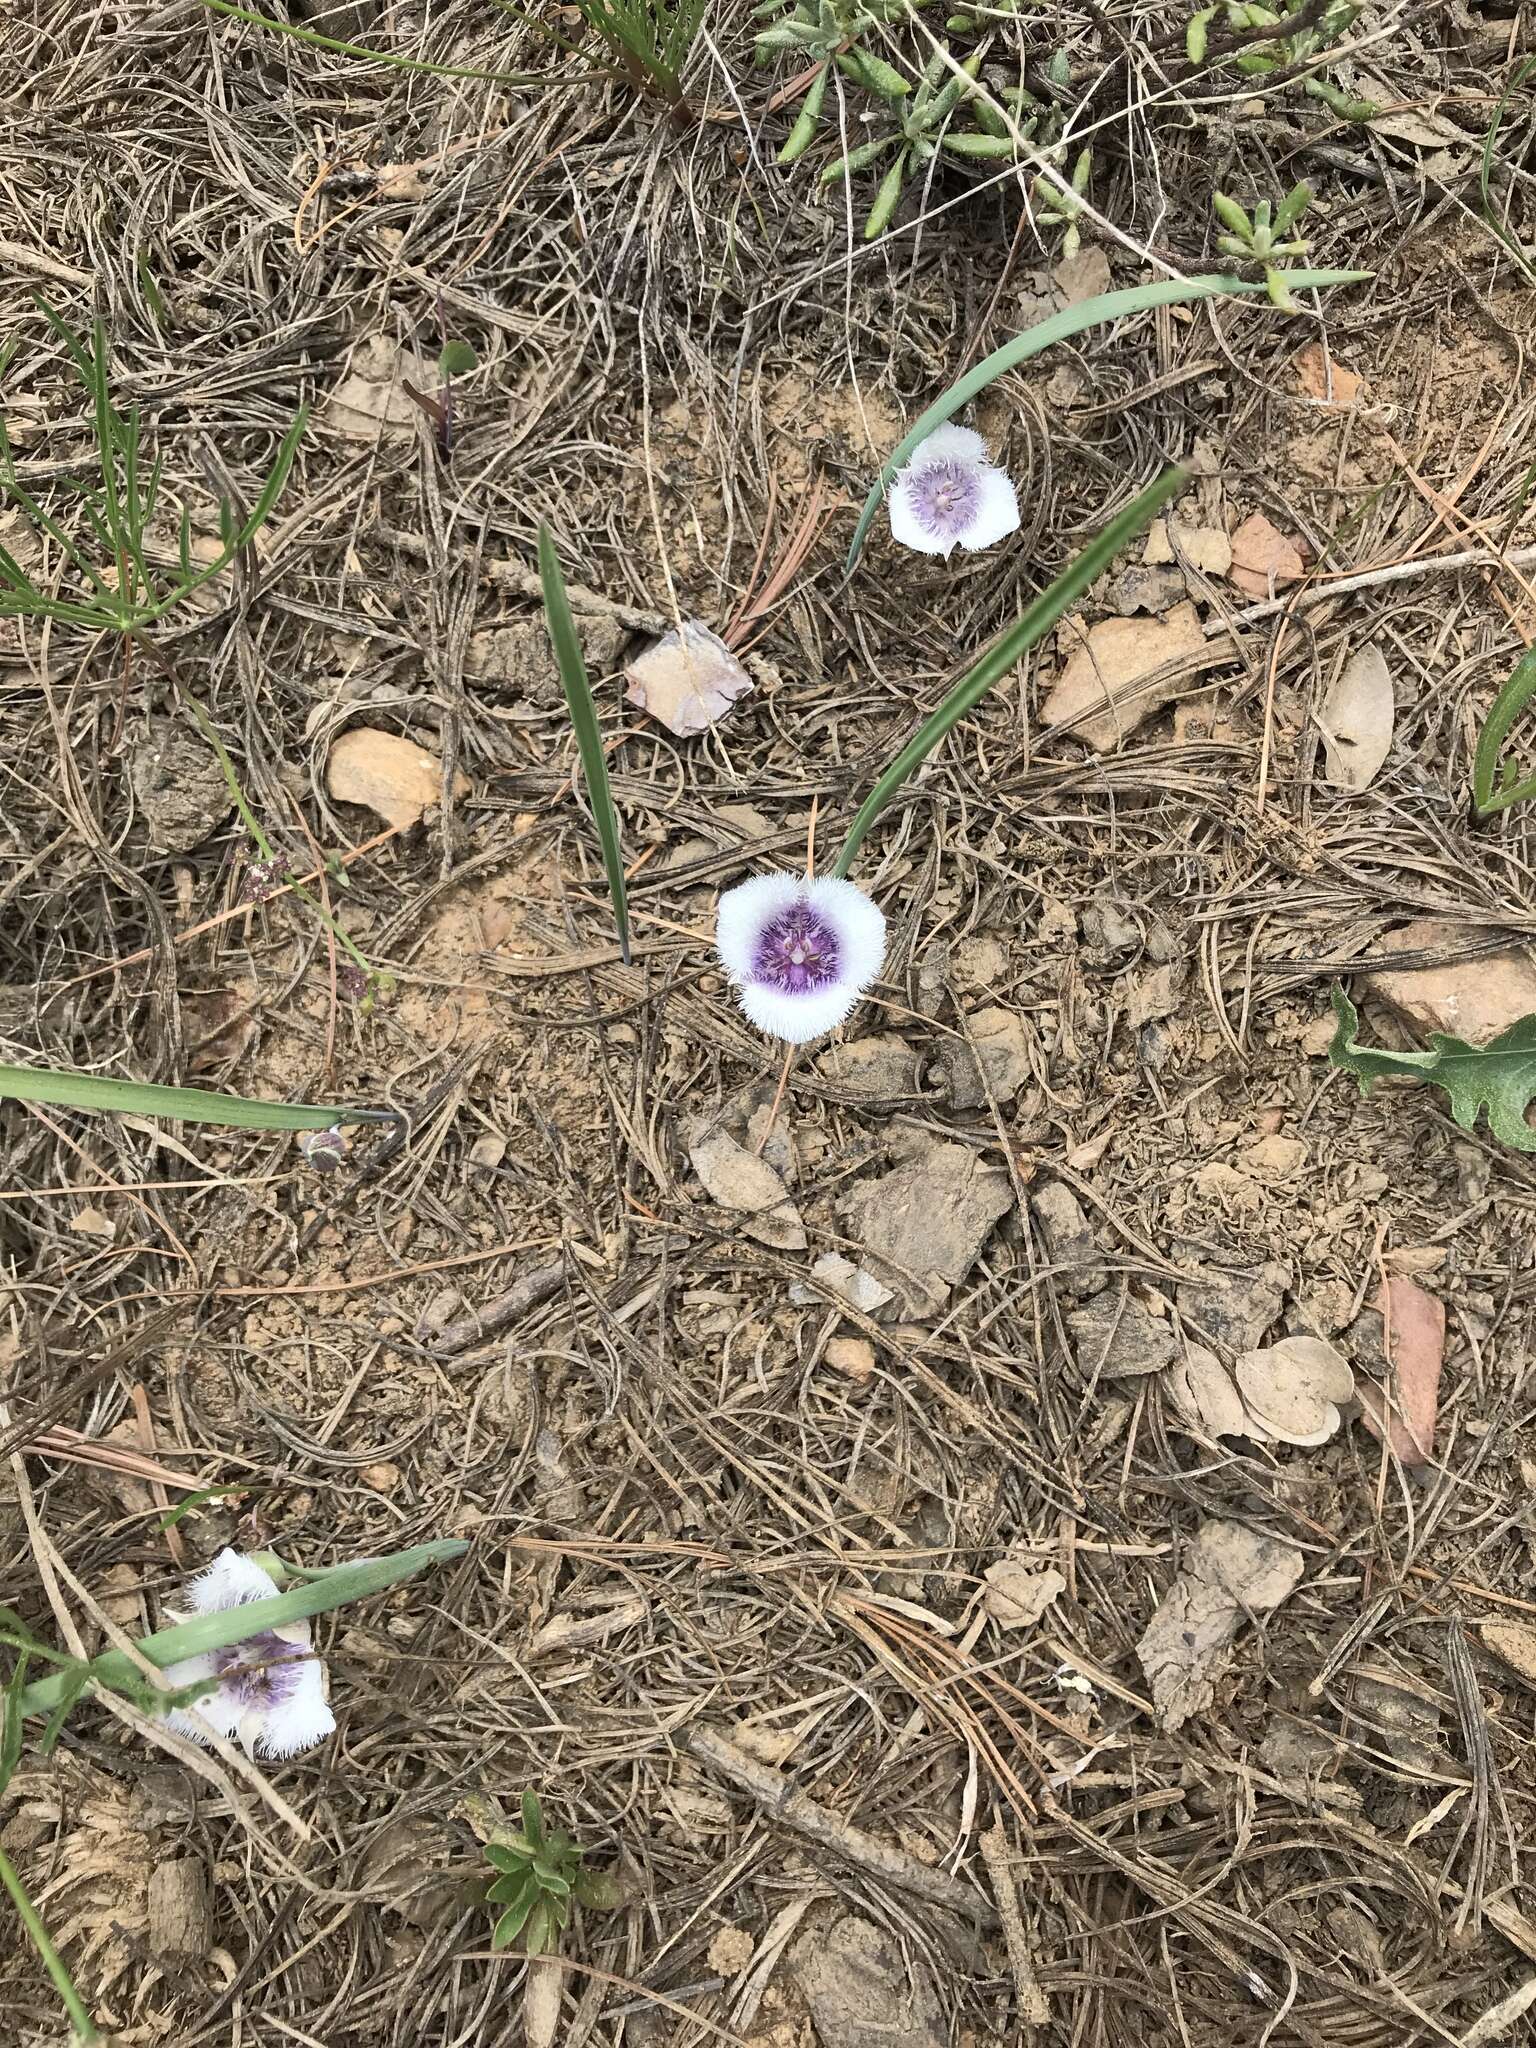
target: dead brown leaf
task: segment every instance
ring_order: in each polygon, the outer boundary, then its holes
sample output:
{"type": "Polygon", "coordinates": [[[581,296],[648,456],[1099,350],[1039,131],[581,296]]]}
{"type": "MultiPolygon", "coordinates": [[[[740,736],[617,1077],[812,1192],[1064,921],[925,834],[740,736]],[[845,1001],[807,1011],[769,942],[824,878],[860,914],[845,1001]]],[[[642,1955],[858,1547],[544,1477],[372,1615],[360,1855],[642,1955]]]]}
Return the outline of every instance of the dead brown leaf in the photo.
{"type": "Polygon", "coordinates": [[[690,737],[713,726],[737,699],[754,689],[752,679],[722,640],[698,620],[683,620],[681,630],[672,629],[628,665],[626,698],[679,737],[690,737]]]}
{"type": "Polygon", "coordinates": [[[1390,750],[1396,716],[1392,677],[1380,646],[1373,642],[1356,649],[1329,690],[1317,718],[1323,730],[1327,761],[1327,784],[1354,793],[1364,791],[1379,772],[1390,750]]]}
{"type": "Polygon", "coordinates": [[[1339,1405],[1354,1397],[1354,1377],[1348,1364],[1331,1344],[1315,1337],[1291,1335],[1268,1347],[1242,1354],[1236,1361],[1235,1376],[1244,1404],[1266,1433],[1279,1441],[1301,1446],[1319,1446],[1336,1432],[1342,1420],[1339,1405]]]}
{"type": "MultiPolygon", "coordinates": [[[[1392,1373],[1389,1439],[1393,1453],[1407,1467],[1426,1464],[1432,1456],[1438,1405],[1438,1389],[1443,1361],[1446,1320],[1444,1304],[1407,1277],[1388,1277],[1376,1301],[1383,1320],[1392,1373]]],[[[1379,1440],[1382,1435],[1382,1400],[1379,1388],[1362,1381],[1359,1391],[1367,1426],[1379,1440]]]]}
{"type": "Polygon", "coordinates": [[[1228,573],[1231,581],[1248,596],[1258,599],[1270,598],[1276,590],[1296,580],[1305,573],[1305,563],[1296,543],[1281,532],[1262,514],[1254,513],[1231,535],[1231,565],[1228,573]]]}
{"type": "Polygon", "coordinates": [[[1211,1521],[1203,1524],[1188,1554],[1184,1571],[1174,1581],[1137,1644],[1137,1653],[1149,1683],[1161,1727],[1170,1732],[1214,1704],[1216,1685],[1231,1663],[1231,1647],[1248,1614],[1268,1611],[1281,1603],[1298,1584],[1304,1569],[1303,1553],[1284,1543],[1231,1522],[1211,1521]]]}
{"type": "Polygon", "coordinates": [[[1161,619],[1134,617],[1105,619],[1084,631],[1081,621],[1067,622],[1059,644],[1066,650],[1065,666],[1043,704],[1042,715],[1050,724],[1066,724],[1096,751],[1107,752],[1187,686],[1188,678],[1176,673],[1143,690],[1136,687],[1164,666],[1203,652],[1207,643],[1195,606],[1183,602],[1161,619]]]}
{"type": "Polygon", "coordinates": [[[988,1567],[984,1575],[988,1587],[982,1599],[985,1612],[1003,1630],[1031,1627],[1038,1623],[1047,1608],[1066,1588],[1066,1578],[1054,1566],[1038,1570],[1021,1559],[1009,1556],[988,1567]]]}

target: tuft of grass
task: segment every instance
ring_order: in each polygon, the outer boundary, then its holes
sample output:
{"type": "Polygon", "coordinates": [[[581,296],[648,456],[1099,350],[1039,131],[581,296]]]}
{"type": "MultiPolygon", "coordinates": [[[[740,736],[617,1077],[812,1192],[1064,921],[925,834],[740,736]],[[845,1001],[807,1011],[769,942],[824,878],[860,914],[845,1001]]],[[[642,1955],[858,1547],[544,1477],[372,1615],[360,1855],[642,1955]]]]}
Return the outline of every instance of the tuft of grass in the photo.
{"type": "MultiPolygon", "coordinates": [[[[852,573],[884,494],[895,474],[930,434],[999,377],[1065,337],[1157,307],[1231,295],[1250,295],[1267,291],[1266,284],[1213,274],[1138,286],[1089,299],[1035,325],[988,355],[927,408],[883,465],[861,511],[847,557],[846,571],[852,573]]],[[[1287,283],[1296,289],[1316,288],[1362,281],[1372,274],[1367,271],[1300,271],[1287,274],[1287,283]]]]}
{"type": "Polygon", "coordinates": [[[627,966],[631,962],[628,908],[618,822],[611,794],[602,739],[586,666],[574,624],[552,533],[547,522],[541,522],[538,540],[539,567],[547,627],[558,664],[601,847],[615,917],[622,959],[627,966]]]}
{"type": "Polygon", "coordinates": [[[832,872],[845,878],[868,831],[905,782],[941,740],[1061,617],[1071,603],[1097,579],[1118,552],[1147,527],[1184,480],[1184,472],[1176,468],[1168,470],[1116,516],[972,667],[884,770],[856,815],[832,872]]]}
{"type": "Polygon", "coordinates": [[[89,400],[96,448],[96,481],[72,485],[83,526],[100,554],[96,560],[22,484],[0,415],[0,497],[16,504],[36,531],[54,541],[76,578],[74,591],[58,596],[37,586],[10,553],[0,546],[0,615],[53,621],[130,639],[223,572],[265,523],[286,482],[308,415],[302,407],[286,432],[252,510],[238,523],[231,503],[219,501],[220,549],[210,562],[193,562],[190,512],[183,507],[179,529],[179,567],[168,579],[155,577],[146,561],[146,539],[159,502],[162,459],[145,468],[138,406],[121,413],[111,399],[109,354],[103,322],[95,321],[89,340],[73,331],[44,300],[35,301],[63,345],[89,400]]]}

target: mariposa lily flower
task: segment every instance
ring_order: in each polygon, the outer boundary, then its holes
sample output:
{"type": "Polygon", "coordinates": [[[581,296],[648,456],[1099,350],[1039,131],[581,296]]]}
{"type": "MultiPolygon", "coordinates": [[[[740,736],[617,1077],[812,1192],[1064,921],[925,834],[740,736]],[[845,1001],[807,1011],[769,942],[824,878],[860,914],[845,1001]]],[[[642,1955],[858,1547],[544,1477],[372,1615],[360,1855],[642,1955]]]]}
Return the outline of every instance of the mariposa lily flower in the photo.
{"type": "MultiPolygon", "coordinates": [[[[313,1747],[334,1730],[335,1720],[325,1699],[323,1666],[312,1652],[309,1621],[300,1620],[167,1667],[163,1675],[171,1686],[181,1688],[208,1678],[213,1688],[190,1708],[170,1708],[165,1716],[172,1729],[206,1745],[210,1726],[224,1737],[237,1736],[248,1753],[274,1759],[294,1755],[313,1747]]],[[[280,1589],[260,1564],[227,1547],[186,1587],[186,1609],[178,1619],[221,1612],[277,1595],[280,1589]]]]}
{"type": "Polygon", "coordinates": [[[802,1043],[830,1031],[844,1021],[883,966],[886,922],[878,907],[849,880],[832,877],[810,879],[785,872],[757,876],[724,893],[718,904],[716,944],[745,1015],[759,1028],[791,1043],[802,1043]]]}
{"type": "Polygon", "coordinates": [[[988,548],[1019,527],[1020,517],[1016,490],[1007,475],[989,461],[986,443],[976,431],[946,422],[921,443],[893,481],[888,499],[892,534],[902,544],[925,553],[948,556],[956,546],[972,551],[988,548]]]}

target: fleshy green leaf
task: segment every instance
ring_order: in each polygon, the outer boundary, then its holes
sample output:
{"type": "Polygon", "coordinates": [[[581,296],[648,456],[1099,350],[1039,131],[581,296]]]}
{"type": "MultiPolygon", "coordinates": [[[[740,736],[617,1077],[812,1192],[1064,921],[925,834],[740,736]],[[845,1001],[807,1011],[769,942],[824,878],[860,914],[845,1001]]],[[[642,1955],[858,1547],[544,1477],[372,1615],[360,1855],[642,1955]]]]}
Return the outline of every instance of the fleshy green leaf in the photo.
{"type": "Polygon", "coordinates": [[[1473,767],[1473,794],[1478,817],[1485,818],[1536,795],[1536,775],[1518,783],[1513,761],[1500,762],[1503,748],[1511,728],[1536,691],[1536,649],[1523,656],[1491,706],[1477,741],[1473,767]]]}
{"type": "Polygon", "coordinates": [[[1362,1046],[1357,1041],[1358,1013],[1346,993],[1336,986],[1331,997],[1338,1026],[1328,1054],[1334,1065],[1355,1075],[1364,1095],[1379,1078],[1394,1077],[1429,1081],[1447,1092],[1454,1121],[1464,1129],[1474,1129],[1480,1112],[1486,1107],[1490,1130],[1505,1143],[1522,1152],[1536,1152],[1536,1132],[1527,1121],[1525,1112],[1536,1095],[1536,1014],[1522,1018],[1483,1047],[1475,1047],[1458,1038],[1440,1033],[1430,1033],[1431,1051],[1399,1052],[1362,1046]]]}
{"type": "MultiPolygon", "coordinates": [[[[1173,279],[1106,294],[1085,301],[1031,327],[986,357],[927,408],[883,465],[863,507],[850,546],[846,567],[851,574],[889,482],[928,436],[999,377],[1065,337],[1157,307],[1231,295],[1251,295],[1266,290],[1262,283],[1213,274],[1189,279],[1173,279]]],[[[1307,271],[1291,273],[1289,282],[1298,289],[1359,282],[1372,274],[1365,271],[1307,271]]]]}
{"type": "Polygon", "coordinates": [[[441,349],[438,360],[439,373],[445,379],[470,375],[478,367],[479,359],[478,354],[472,344],[462,340],[448,340],[441,349]]]}
{"type": "MultiPolygon", "coordinates": [[[[497,1879],[487,1892],[487,1900],[492,1903],[511,1904],[522,1900],[530,1891],[531,1874],[524,1865],[497,1879]]],[[[533,1879],[531,1888],[535,1893],[538,1889],[537,1881],[533,1879]]]]}
{"type": "Polygon", "coordinates": [[[529,1957],[536,1957],[544,1953],[547,1948],[552,1946],[553,1926],[547,1902],[541,1896],[527,1917],[524,1946],[529,1957]]]}
{"type": "Polygon", "coordinates": [[[512,1842],[505,1841],[486,1843],[484,1851],[487,1860],[497,1869],[504,1872],[524,1872],[534,1853],[533,1847],[522,1838],[512,1842]]]}
{"type": "Polygon", "coordinates": [[[540,1803],[535,1793],[530,1789],[521,1794],[521,1808],[524,1834],[537,1852],[544,1848],[544,1836],[540,1803]]]}
{"type": "Polygon", "coordinates": [[[612,1911],[623,1904],[625,1895],[622,1882],[615,1872],[583,1869],[576,1878],[573,1889],[575,1898],[582,1906],[599,1911],[612,1911]]]}

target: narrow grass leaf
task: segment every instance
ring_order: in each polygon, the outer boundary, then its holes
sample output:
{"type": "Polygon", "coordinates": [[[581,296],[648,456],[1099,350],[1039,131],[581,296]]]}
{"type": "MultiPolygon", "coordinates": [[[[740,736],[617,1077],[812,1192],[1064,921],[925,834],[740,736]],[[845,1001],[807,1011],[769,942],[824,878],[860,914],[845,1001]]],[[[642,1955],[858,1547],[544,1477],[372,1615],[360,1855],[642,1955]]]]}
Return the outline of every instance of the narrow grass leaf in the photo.
{"type": "MultiPolygon", "coordinates": [[[[1138,286],[1088,299],[1035,325],[988,355],[925,411],[883,465],[860,514],[847,559],[848,573],[854,568],[885,491],[898,470],[929,435],[999,377],[1065,337],[1155,308],[1223,296],[1263,294],[1265,284],[1213,274],[1138,286]]],[[[1361,281],[1372,274],[1365,271],[1299,271],[1286,274],[1289,284],[1297,289],[1318,288],[1361,281]]]]}
{"type": "Polygon", "coordinates": [[[531,86],[577,82],[533,73],[512,72],[450,65],[407,57],[339,39],[232,4],[230,0],[200,0],[206,8],[252,26],[341,54],[404,71],[449,78],[531,86]]]}
{"type": "Polygon", "coordinates": [[[867,832],[901,787],[939,742],[1061,617],[1074,600],[1096,580],[1120,550],[1144,530],[1185,479],[1182,470],[1169,469],[1115,517],[965,675],[880,776],[855,818],[833,872],[845,878],[867,832]]]}
{"type": "Polygon", "coordinates": [[[558,665],[581,759],[589,798],[600,840],[623,961],[630,965],[630,938],[627,899],[617,817],[612,800],[597,714],[550,527],[541,522],[538,545],[540,573],[547,627],[558,665]]]}
{"type": "MultiPolygon", "coordinates": [[[[460,1539],[442,1539],[406,1549],[392,1555],[334,1567],[278,1594],[182,1622],[137,1641],[139,1655],[158,1669],[244,1641],[251,1637],[377,1594],[430,1566],[459,1558],[469,1546],[460,1539]]],[[[84,1669],[91,1681],[111,1687],[134,1683],[142,1676],[126,1653],[113,1650],[93,1659],[84,1669]]],[[[72,1674],[53,1674],[30,1685],[22,1695],[21,1710],[26,1716],[53,1711],[72,1674]]]]}
{"type": "Polygon", "coordinates": [[[1536,692],[1536,649],[1523,657],[1494,701],[1480,732],[1474,756],[1473,773],[1474,804],[1479,818],[1485,818],[1536,795],[1536,776],[1517,783],[1514,762],[1501,763],[1504,744],[1516,720],[1536,692]]]}
{"type": "Polygon", "coordinates": [[[348,1106],[281,1104],[194,1089],[132,1082],[65,1070],[0,1065],[0,1102],[9,1099],[110,1113],[130,1113],[258,1130],[287,1131],[327,1129],[338,1123],[393,1120],[393,1112],[348,1106]]]}
{"type": "Polygon", "coordinates": [[[159,1518],[157,1526],[163,1532],[175,1527],[185,1516],[211,1501],[248,1495],[260,1495],[268,1490],[264,1484],[248,1481],[221,1484],[200,1489],[187,1495],[170,1510],[159,1518]]]}

